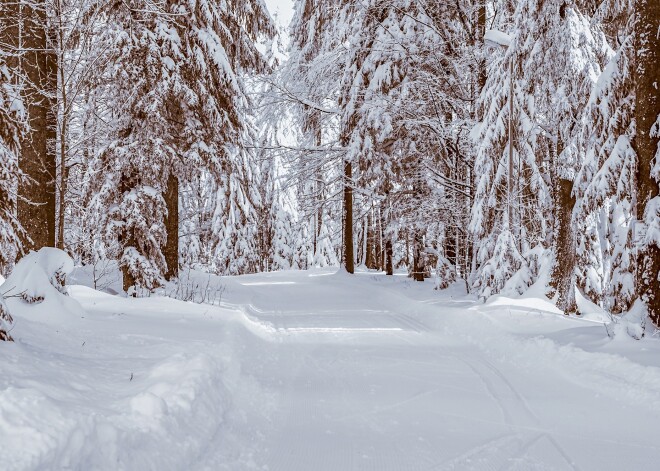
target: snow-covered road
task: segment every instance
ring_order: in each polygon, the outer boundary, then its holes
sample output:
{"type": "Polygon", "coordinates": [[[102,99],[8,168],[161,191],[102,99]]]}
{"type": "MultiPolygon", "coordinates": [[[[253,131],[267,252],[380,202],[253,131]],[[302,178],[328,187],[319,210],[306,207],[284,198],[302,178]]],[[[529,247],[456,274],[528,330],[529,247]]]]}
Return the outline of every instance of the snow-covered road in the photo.
{"type": "Polygon", "coordinates": [[[75,287],[72,292],[88,313],[83,319],[61,318],[54,322],[19,319],[23,340],[1,350],[0,427],[0,461],[10,469],[197,470],[341,471],[362,470],[654,470],[660,460],[660,341],[608,340],[601,324],[555,315],[550,304],[534,300],[502,300],[483,306],[460,294],[458,288],[439,292],[401,276],[333,274],[331,270],[253,275],[220,280],[226,287],[220,307],[184,303],[165,298],[126,300],[75,287]]]}
{"type": "MultiPolygon", "coordinates": [[[[363,274],[356,279],[339,275],[311,277],[294,273],[279,273],[271,276],[241,277],[241,285],[250,289],[250,302],[242,305],[251,320],[264,331],[270,332],[267,360],[249,362],[258,366],[253,373],[276,398],[277,406],[269,417],[252,417],[252,423],[263,423],[258,444],[249,451],[254,464],[270,470],[377,470],[624,469],[653,469],[649,457],[660,458],[660,447],[653,432],[660,430],[657,414],[650,414],[643,402],[618,404],[598,390],[602,387],[595,380],[592,388],[570,375],[534,342],[524,348],[540,357],[522,366],[517,355],[510,361],[500,353],[487,350],[493,334],[501,337],[505,348],[515,348],[516,338],[493,325],[470,301],[428,291],[403,278],[394,279],[363,274]],[[486,324],[484,344],[479,346],[480,323],[486,324]]],[[[570,320],[549,319],[567,329],[570,320]]]]}

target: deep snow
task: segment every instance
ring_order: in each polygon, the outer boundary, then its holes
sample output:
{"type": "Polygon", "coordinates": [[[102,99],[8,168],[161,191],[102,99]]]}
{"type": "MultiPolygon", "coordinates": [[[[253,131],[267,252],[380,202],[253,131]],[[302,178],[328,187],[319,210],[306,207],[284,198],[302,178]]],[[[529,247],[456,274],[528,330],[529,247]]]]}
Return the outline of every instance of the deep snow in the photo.
{"type": "Polygon", "coordinates": [[[222,285],[220,306],[187,303],[163,297],[124,299],[80,286],[70,286],[71,295],[85,310],[75,315],[32,306],[15,314],[14,343],[0,343],[0,459],[3,469],[148,470],[443,470],[554,469],[561,470],[656,469],[660,456],[657,434],[660,430],[660,343],[656,337],[637,341],[621,336],[610,340],[601,321],[562,317],[548,302],[532,298],[496,298],[484,306],[462,294],[459,284],[440,292],[402,276],[362,273],[352,276],[327,270],[283,272],[211,280],[222,285]]]}

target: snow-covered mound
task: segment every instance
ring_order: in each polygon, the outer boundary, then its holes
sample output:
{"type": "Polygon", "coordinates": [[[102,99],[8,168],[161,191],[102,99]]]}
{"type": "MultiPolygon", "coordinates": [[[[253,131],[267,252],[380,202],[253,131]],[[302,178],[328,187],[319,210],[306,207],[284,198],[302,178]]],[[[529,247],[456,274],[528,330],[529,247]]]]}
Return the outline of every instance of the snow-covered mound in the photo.
{"type": "Polygon", "coordinates": [[[4,297],[9,313],[16,318],[25,317],[46,322],[58,322],[71,316],[84,316],[84,312],[79,303],[68,296],[65,285],[66,275],[72,271],[74,266],[72,259],[64,252],[55,248],[45,247],[36,252],[31,252],[18,262],[11,273],[0,287],[0,293],[4,297]]]}

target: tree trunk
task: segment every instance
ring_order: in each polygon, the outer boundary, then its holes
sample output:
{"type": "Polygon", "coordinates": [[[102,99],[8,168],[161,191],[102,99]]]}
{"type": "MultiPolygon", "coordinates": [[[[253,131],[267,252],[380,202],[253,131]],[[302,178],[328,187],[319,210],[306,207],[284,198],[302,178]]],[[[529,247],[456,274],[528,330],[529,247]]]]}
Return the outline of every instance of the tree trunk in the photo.
{"type": "MultiPolygon", "coordinates": [[[[658,18],[660,18],[660,3],[656,0],[637,0],[636,5],[637,22],[635,26],[636,40],[636,51],[635,84],[636,100],[635,107],[636,133],[633,143],[638,159],[636,175],[637,197],[636,206],[637,218],[642,221],[649,201],[659,195],[658,183],[651,175],[652,164],[658,147],[658,137],[651,137],[650,132],[660,113],[660,98],[657,83],[660,72],[660,38],[658,34],[658,18]]],[[[655,325],[660,327],[660,248],[655,243],[645,247],[641,247],[637,257],[636,282],[639,297],[647,304],[650,318],[655,325]]]]}
{"type": "Polygon", "coordinates": [[[60,118],[59,153],[59,179],[58,204],[57,234],[56,243],[57,248],[64,250],[65,246],[64,239],[65,225],[66,199],[69,171],[67,164],[67,150],[69,122],[68,105],[68,92],[65,73],[63,66],[64,62],[64,35],[63,14],[61,0],[54,1],[55,13],[58,23],[57,36],[57,59],[60,89],[60,107],[62,111],[60,118]]]}
{"type": "Polygon", "coordinates": [[[343,216],[344,227],[343,233],[344,237],[343,243],[344,249],[343,261],[347,272],[353,274],[354,272],[354,259],[353,236],[353,213],[352,164],[349,162],[344,162],[344,218],[343,216]]]}
{"type": "Polygon", "coordinates": [[[393,275],[393,244],[390,238],[388,238],[385,243],[385,269],[387,275],[393,275]]]}
{"type": "Polygon", "coordinates": [[[421,236],[416,230],[414,234],[413,247],[413,263],[412,278],[416,281],[424,281],[424,267],[422,258],[423,256],[423,240],[421,236]]]}
{"type": "Polygon", "coordinates": [[[487,77],[485,54],[486,54],[484,37],[486,30],[486,21],[487,17],[486,12],[486,2],[485,0],[481,2],[477,8],[477,16],[476,39],[482,47],[483,57],[478,58],[477,69],[477,88],[475,96],[478,97],[486,83],[487,77]]]}
{"type": "Polygon", "coordinates": [[[170,172],[164,197],[167,209],[167,215],[165,220],[166,238],[166,242],[163,248],[167,269],[165,276],[166,280],[171,280],[177,277],[179,273],[179,262],[178,258],[179,252],[179,235],[178,231],[179,221],[179,208],[178,204],[179,190],[179,183],[178,179],[174,173],[170,172]]]}
{"type": "Polygon", "coordinates": [[[22,242],[25,250],[37,250],[46,246],[55,246],[56,232],[56,190],[55,186],[57,169],[55,144],[56,138],[56,124],[57,58],[52,49],[53,42],[47,25],[46,2],[26,3],[23,7],[22,17],[24,34],[22,47],[24,51],[21,61],[21,70],[27,79],[23,93],[24,99],[27,105],[27,114],[31,130],[21,138],[19,166],[26,178],[19,183],[17,217],[29,237],[22,242]]]}
{"type": "Polygon", "coordinates": [[[574,272],[576,260],[576,251],[575,236],[572,223],[572,212],[576,201],[572,194],[573,181],[557,177],[556,183],[557,187],[554,190],[554,226],[554,238],[555,260],[550,282],[554,293],[558,294],[557,307],[566,314],[575,313],[577,309],[574,286],[575,285],[574,272]]]}

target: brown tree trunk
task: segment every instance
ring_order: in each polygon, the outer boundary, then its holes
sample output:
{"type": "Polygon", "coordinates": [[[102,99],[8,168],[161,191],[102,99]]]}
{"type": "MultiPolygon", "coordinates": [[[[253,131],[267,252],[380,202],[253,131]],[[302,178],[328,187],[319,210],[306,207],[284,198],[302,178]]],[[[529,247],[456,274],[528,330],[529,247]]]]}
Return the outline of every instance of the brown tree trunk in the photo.
{"type": "MultiPolygon", "coordinates": [[[[660,16],[660,3],[656,0],[637,0],[636,5],[637,20],[635,25],[636,41],[636,64],[634,77],[636,97],[635,109],[636,133],[633,143],[638,159],[636,175],[637,197],[636,207],[637,219],[643,220],[648,201],[659,195],[658,183],[651,175],[651,170],[658,145],[658,138],[650,135],[651,129],[660,113],[660,93],[657,85],[660,75],[660,38],[658,34],[658,20],[660,16]]],[[[655,325],[660,327],[660,247],[652,243],[637,254],[636,285],[639,297],[647,304],[650,318],[655,325]]]]}
{"type": "Polygon", "coordinates": [[[55,13],[57,20],[57,34],[52,36],[57,38],[58,49],[56,57],[58,66],[58,71],[59,76],[61,108],[62,112],[60,118],[59,155],[59,180],[58,203],[57,235],[56,240],[57,248],[64,250],[65,246],[64,236],[65,228],[66,198],[68,182],[69,170],[67,163],[68,123],[69,118],[68,109],[68,98],[66,78],[64,68],[60,66],[64,61],[64,35],[63,14],[61,0],[54,1],[55,13]]]}
{"type": "MultiPolygon", "coordinates": [[[[125,229],[118,238],[120,250],[119,256],[121,260],[123,253],[127,248],[137,246],[133,232],[133,228],[125,229]]],[[[136,282],[136,279],[125,264],[120,261],[120,265],[123,277],[123,281],[122,285],[124,292],[128,293],[131,288],[135,286],[136,282]]],[[[122,174],[120,181],[120,189],[119,187],[120,198],[122,198],[125,193],[129,191],[131,187],[129,182],[130,180],[129,176],[122,174]]],[[[134,292],[132,296],[136,296],[134,292]]]]}
{"type": "Polygon", "coordinates": [[[57,58],[52,49],[53,41],[48,39],[51,32],[47,28],[46,2],[32,3],[27,2],[22,8],[23,34],[23,56],[21,60],[21,71],[27,79],[23,94],[31,131],[21,138],[20,149],[19,167],[27,178],[19,183],[17,217],[29,237],[23,241],[24,251],[37,250],[46,246],[55,246],[56,232],[55,216],[56,212],[56,190],[55,186],[57,169],[55,144],[56,138],[56,121],[57,58]]]}
{"type": "Polygon", "coordinates": [[[344,225],[343,232],[344,238],[343,242],[344,250],[343,262],[347,272],[353,274],[354,272],[354,258],[353,235],[353,206],[352,173],[352,164],[349,162],[344,162],[344,206],[343,210],[344,214],[343,221],[344,225]]]}
{"type": "Polygon", "coordinates": [[[385,243],[385,269],[387,275],[393,275],[393,244],[390,238],[388,238],[385,243]]]}
{"type": "Polygon", "coordinates": [[[422,236],[416,231],[414,235],[413,248],[413,269],[412,278],[416,281],[424,281],[425,277],[424,274],[425,268],[423,262],[423,249],[424,249],[422,236]]]}
{"type": "Polygon", "coordinates": [[[575,282],[574,273],[576,258],[576,251],[575,236],[572,223],[572,212],[576,201],[572,194],[573,181],[557,177],[555,181],[554,198],[554,239],[555,259],[550,284],[554,293],[558,294],[557,307],[566,314],[575,313],[577,309],[574,286],[575,282]]]}
{"type": "Polygon", "coordinates": [[[484,37],[486,29],[486,21],[487,17],[486,12],[486,1],[484,0],[479,4],[477,11],[477,16],[476,39],[482,46],[484,58],[483,56],[478,60],[477,81],[477,85],[476,96],[478,96],[485,85],[487,78],[485,55],[485,44],[484,37]]]}
{"type": "Polygon", "coordinates": [[[178,231],[179,221],[179,208],[178,204],[179,190],[179,183],[178,179],[174,173],[170,172],[164,197],[167,209],[167,215],[165,220],[166,238],[166,242],[163,248],[167,269],[165,276],[166,280],[171,280],[177,277],[179,273],[179,262],[178,258],[179,252],[179,235],[178,231]]]}

